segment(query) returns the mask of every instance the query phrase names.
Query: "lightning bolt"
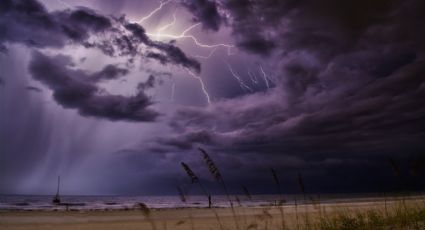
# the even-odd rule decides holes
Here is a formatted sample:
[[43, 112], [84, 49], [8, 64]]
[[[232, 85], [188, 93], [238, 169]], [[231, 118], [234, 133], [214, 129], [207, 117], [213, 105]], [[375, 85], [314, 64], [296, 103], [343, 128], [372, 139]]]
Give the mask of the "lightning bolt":
[[261, 72], [265, 83], [267, 88], [269, 89], [270, 88], [268, 78], [264, 70], [263, 69], [263, 68], [260, 64], [259, 68]]
[[163, 8], [163, 6], [167, 5], [167, 4], [172, 1], [170, 0], [166, 0], [168, 1], [161, 1], [159, 6], [152, 11], [147, 15], [141, 18], [138, 22], [140, 24], [141, 24], [145, 21], [147, 20]]
[[216, 47], [214, 48], [213, 48], [207, 56], [198, 55], [194, 55], [194, 57], [204, 59], [208, 59], [214, 54], [217, 49], [217, 47]]
[[252, 74], [250, 70], [248, 68], [247, 73], [250, 78], [252, 83], [256, 85], [258, 85], [258, 83], [259, 83], [257, 78], [255, 74]]
[[200, 82], [201, 88], [206, 98], [208, 104], [211, 105], [211, 101], [210, 96], [206, 88], [205, 84], [200, 76], [198, 76], [188, 69], [187, 70], [190, 76], [196, 79]]
[[205, 44], [201, 42], [194, 36], [189, 34], [189, 36], [187, 33], [196, 27], [200, 25], [200, 23], [197, 23], [192, 25], [187, 28], [182, 32], [179, 34], [165, 34], [159, 33], [155, 34], [151, 33], [145, 33], [149, 36], [152, 36], [160, 38], [180, 39], [182, 39], [186, 38], [190, 39], [194, 42], [196, 46], [204, 48], [210, 48], [223, 47], [227, 48], [227, 51], [228, 55], [232, 55], [231, 49], [235, 46], [231, 44], [220, 43], [216, 44]]
[[[191, 34], [188, 33], [202, 23], [197, 23], [190, 26], [185, 29], [179, 34], [164, 33], [162, 32], [166, 30], [176, 24], [176, 11], [174, 11], [173, 16], [173, 20], [169, 23], [158, 28], [155, 33], [146, 32], [146, 35], [156, 38], [156, 40], [167, 38], [176, 40], [181, 39], [191, 39], [195, 45], [195, 46], [208, 49], [212, 49], [207, 56], [195, 55], [193, 56], [200, 58], [208, 59], [214, 54], [217, 49], [221, 47], [227, 49], [227, 55], [233, 55], [232, 50], [235, 46], [231, 44], [222, 43], [212, 44], [206, 44], [198, 40], [198, 38]], [[186, 69], [190, 76], [191, 77], [199, 81], [202, 91], [206, 98], [208, 104], [211, 104], [211, 98], [206, 88], [206, 86], [201, 76], [197, 75], [188, 69]], [[143, 23], [154, 15], [158, 12], [167, 4], [173, 0], [168, 0], [166, 1], [161, 1], [159, 6], [143, 17], [138, 21], [139, 25]], [[238, 77], [237, 78], [240, 84], [246, 89], [252, 92], [252, 89], [248, 86]], [[175, 85], [174, 81], [171, 90], [171, 97], [173, 101], [174, 99]], [[229, 68], [231, 69], [230, 65], [228, 64]]]
[[175, 10], [173, 14], [173, 20], [169, 23], [161, 27], [157, 30], [156, 38], [158, 39], [160, 36], [161, 32], [173, 26], [174, 24], [175, 26], [176, 20], [176, 14], [177, 10]]
[[240, 86], [243, 90], [247, 90], [251, 92], [253, 92], [252, 88], [251, 88], [246, 84], [245, 83], [241, 78], [238, 73], [236, 73], [228, 62], [225, 62], [225, 63], [227, 66], [229, 70], [229, 71], [232, 75], [238, 82]]

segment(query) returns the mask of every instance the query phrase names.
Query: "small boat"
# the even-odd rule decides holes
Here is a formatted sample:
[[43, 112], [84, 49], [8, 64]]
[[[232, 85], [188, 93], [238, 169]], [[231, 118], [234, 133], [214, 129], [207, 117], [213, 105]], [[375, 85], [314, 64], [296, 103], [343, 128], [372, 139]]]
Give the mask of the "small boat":
[[61, 203], [59, 194], [60, 184], [60, 176], [58, 176], [58, 179], [57, 192], [52, 201], [54, 204], [59, 204]]

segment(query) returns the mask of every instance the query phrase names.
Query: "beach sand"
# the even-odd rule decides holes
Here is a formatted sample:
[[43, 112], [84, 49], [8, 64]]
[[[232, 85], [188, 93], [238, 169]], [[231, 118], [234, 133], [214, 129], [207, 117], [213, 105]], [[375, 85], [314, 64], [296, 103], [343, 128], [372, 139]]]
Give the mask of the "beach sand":
[[[4, 230], [8, 229], [13, 230], [29, 230], [33, 229], [42, 230], [105, 230], [120, 229], [124, 230], [163, 229], [172, 229], [179, 230], [194, 229], [198, 230], [221, 229], [217, 218], [213, 212], [216, 212], [224, 229], [238, 229], [236, 223], [240, 229], [278, 229], [282, 222], [282, 210], [283, 212], [286, 225], [294, 230], [298, 219], [298, 223], [303, 223], [306, 217], [313, 220], [320, 216], [329, 215], [335, 215], [341, 212], [354, 212], [372, 209], [384, 211], [385, 207], [389, 210], [392, 206], [399, 205], [401, 201], [394, 201], [372, 200], [370, 201], [363, 201], [309, 205], [286, 206], [282, 209], [275, 206], [253, 207], [235, 207], [236, 221], [231, 208], [216, 208], [212, 209], [202, 208], [167, 209], [150, 210], [149, 215], [145, 216], [141, 210], [121, 211], [61, 211], [57, 212], [51, 211], [0, 211], [0, 229]], [[405, 202], [412, 206], [419, 202], [423, 203], [424, 199], [414, 199]]]

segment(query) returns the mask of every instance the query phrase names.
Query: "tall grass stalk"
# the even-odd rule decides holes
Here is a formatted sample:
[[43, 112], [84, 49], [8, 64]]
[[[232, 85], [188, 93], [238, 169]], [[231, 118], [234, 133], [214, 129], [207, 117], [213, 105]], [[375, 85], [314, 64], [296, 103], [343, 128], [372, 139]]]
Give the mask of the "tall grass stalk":
[[153, 220], [150, 215], [151, 214], [151, 210], [150, 209], [146, 204], [142, 203], [138, 203], [138, 205], [140, 209], [141, 210], [143, 215], [146, 219], [151, 225], [152, 229], [155, 230], [157, 229], [155, 222]]
[[[242, 185], [242, 190], [244, 194], [248, 199], [250, 201], [252, 201], [252, 196], [247, 187]], [[248, 221], [247, 219], [246, 212], [245, 208], [242, 208], [243, 214], [244, 215], [245, 229], [253, 228], [253, 226], [252, 225], [248, 225]], [[248, 208], [248, 213], [250, 213], [249, 210]]]
[[295, 195], [294, 199], [295, 207], [296, 223], [296, 226], [297, 230], [299, 230], [299, 223], [298, 208], [298, 203], [296, 195]]
[[388, 160], [392, 168], [394, 174], [399, 180], [401, 184], [401, 188], [402, 194], [401, 192], [402, 198], [402, 204], [405, 209], [407, 209], [406, 204], [405, 206], [405, 202], [404, 195], [406, 194], [403, 194], [407, 186], [406, 185], [403, 179], [400, 167], [398, 165], [394, 159], [390, 157], [389, 156]]
[[276, 172], [273, 168], [270, 168], [274, 181], [276, 185], [279, 196], [279, 200], [277, 204], [278, 206], [281, 217], [281, 222], [282, 226], [281, 227], [283, 230], [286, 229], [285, 215], [284, 212], [283, 204], [284, 200], [280, 181], [278, 176]]
[[310, 228], [310, 224], [308, 214], [308, 209], [306, 196], [304, 183], [303, 180], [303, 179], [300, 173], [298, 173], [298, 183], [301, 191], [303, 195], [305, 211], [305, 226], [307, 230], [311, 229]]
[[252, 201], [252, 196], [248, 189], [246, 188], [248, 187], [242, 186], [242, 189], [246, 197], [251, 201]]
[[[182, 189], [178, 186], [176, 186], [177, 189], [179, 194], [180, 200], [184, 203], [188, 202], [187, 201], [187, 199], [185, 194], [183, 190], [184, 189]], [[188, 213], [190, 225], [191, 225], [191, 230], [192, 230], [196, 229], [194, 228], [194, 224], [193, 220], [192, 213], [191, 209], [189, 209]]]
[[[211, 197], [211, 195], [210, 195], [202, 184], [198, 177], [188, 165], [183, 162], [181, 162], [181, 164], [184, 170], [191, 180], [192, 184], [196, 183], [197, 184], [199, 185], [202, 191], [207, 198]], [[221, 230], [224, 230], [224, 228], [222, 224], [218, 214], [213, 206], [212, 207], [212, 211], [214, 215], [215, 216]]]
[[203, 154], [203, 158], [207, 166], [209, 171], [215, 179], [215, 180], [221, 184], [227, 197], [231, 207], [233, 207], [233, 203], [230, 197], [227, 187], [221, 174], [218, 168], [207, 152], [203, 149], [202, 148], [198, 148], [201, 153]]
[[203, 157], [204, 160], [209, 170], [209, 171], [215, 179], [215, 180], [221, 184], [228, 200], [230, 204], [232, 213], [235, 223], [236, 227], [238, 230], [240, 229], [237, 216], [235, 210], [233, 206], [233, 203], [230, 197], [227, 187], [221, 174], [217, 166], [206, 151], [203, 149], [199, 147], [198, 150], [202, 153]]

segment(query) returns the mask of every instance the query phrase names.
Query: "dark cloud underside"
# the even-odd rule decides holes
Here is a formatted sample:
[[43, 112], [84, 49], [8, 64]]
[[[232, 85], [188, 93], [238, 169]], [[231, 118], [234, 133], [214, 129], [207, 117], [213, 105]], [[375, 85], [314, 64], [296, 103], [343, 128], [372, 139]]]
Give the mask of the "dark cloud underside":
[[184, 0], [180, 3], [185, 7], [193, 14], [195, 23], [196, 22], [200, 22], [202, 24], [203, 28], [208, 29], [215, 31], [217, 31], [220, 27], [223, 21], [223, 19], [219, 13], [218, 11], [216, 2], [213, 0]]
[[[38, 52], [34, 52], [30, 64], [29, 69], [33, 77], [46, 85], [53, 90], [53, 96], [55, 100], [65, 108], [70, 108], [77, 109], [80, 114], [84, 116], [94, 116], [104, 118], [111, 120], [144, 121], [154, 121], [159, 114], [148, 107], [152, 104], [148, 96], [142, 91], [138, 91], [134, 96], [126, 97], [118, 95], [111, 95], [103, 93], [95, 84], [91, 83], [93, 79], [97, 79], [101, 76], [105, 76], [105, 69], [93, 74], [89, 75], [80, 70], [75, 70], [68, 68], [71, 64], [69, 57], [63, 56], [49, 57]], [[106, 69], [111, 69], [111, 67], [107, 67]]]
[[[146, 36], [144, 28], [137, 24], [129, 22], [123, 17], [117, 19], [105, 16], [88, 8], [80, 7], [59, 11], [48, 12], [42, 4], [33, 0], [5, 0], [0, 3], [0, 45], [4, 46], [10, 43], [19, 43], [32, 48], [48, 48], [65, 49], [66, 45], [73, 44], [81, 45], [87, 48], [95, 48], [99, 49], [108, 56], [123, 56], [128, 57], [130, 62], [134, 62], [134, 57], [146, 58], [156, 60], [161, 56], [160, 63], [164, 65], [168, 64], [179, 65], [198, 73], [202, 70], [199, 62], [189, 57], [179, 48], [172, 44], [153, 41]], [[129, 73], [129, 69], [108, 64], [104, 66], [102, 70], [92, 75], [86, 75], [81, 71], [73, 71], [68, 68], [70, 64], [66, 57], [61, 57], [57, 60], [52, 59], [35, 51], [30, 69], [35, 78], [54, 90], [54, 99], [66, 108], [77, 108], [82, 115], [96, 116], [113, 120], [154, 121], [158, 113], [146, 108], [151, 104], [149, 98], [141, 91], [136, 95], [129, 98], [117, 95], [100, 95], [99, 89], [95, 83], [108, 80], [115, 80]], [[157, 56], [152, 56], [153, 49]], [[51, 66], [55, 71], [48, 71]], [[78, 75], [78, 80], [73, 75]]]
[[131, 61], [134, 56], [150, 57], [142, 52], [143, 47], [159, 50], [165, 58], [163, 64], [169, 63], [182, 66], [193, 70], [199, 73], [201, 68], [199, 63], [196, 60], [186, 56], [184, 52], [172, 44], [152, 41], [146, 36], [144, 28], [137, 24], [128, 22], [124, 17], [118, 19], [105, 16], [88, 8], [80, 7], [70, 10], [48, 12], [43, 5], [34, 0], [5, 0], [0, 3], [0, 44], [2, 48], [7, 43], [20, 43], [30, 47], [35, 47], [40, 48], [47, 47], [62, 48], [69, 44], [79, 44], [89, 48], [96, 48], [101, 50], [105, 54], [111, 56], [128, 56]]
[[[349, 189], [361, 184], [360, 188], [370, 188], [374, 184], [359, 179], [372, 171], [387, 170], [387, 157], [391, 156], [408, 161], [423, 155], [425, 148], [423, 144], [425, 122], [425, 103], [419, 99], [425, 96], [425, 66], [423, 41], [425, 34], [420, 28], [425, 21], [425, 17], [421, 12], [425, 10], [425, 4], [421, 1], [336, 1], [332, 0], [314, 1], [259, 1], [231, 0], [223, 2], [223, 10], [231, 16], [229, 21], [239, 48], [262, 57], [266, 56], [275, 64], [270, 71], [277, 77], [276, 87], [265, 93], [258, 93], [238, 98], [221, 101], [206, 109], [192, 108], [182, 108], [170, 122], [177, 134], [159, 139], [154, 149], [160, 151], [184, 151], [200, 145], [220, 153], [226, 153], [225, 158], [237, 157], [244, 166], [260, 169], [267, 165], [273, 165], [281, 171], [295, 176], [298, 169], [308, 172], [309, 181], [324, 180], [321, 189], [326, 184], [340, 184], [352, 183]], [[371, 178], [388, 178], [385, 173], [375, 173]], [[257, 158], [249, 159], [251, 155], [267, 158], [257, 164]], [[297, 159], [291, 166], [284, 162], [289, 159]], [[345, 176], [325, 177], [337, 173]], [[348, 182], [343, 182], [346, 177], [353, 178]], [[366, 167], [365, 174], [359, 171]]]

